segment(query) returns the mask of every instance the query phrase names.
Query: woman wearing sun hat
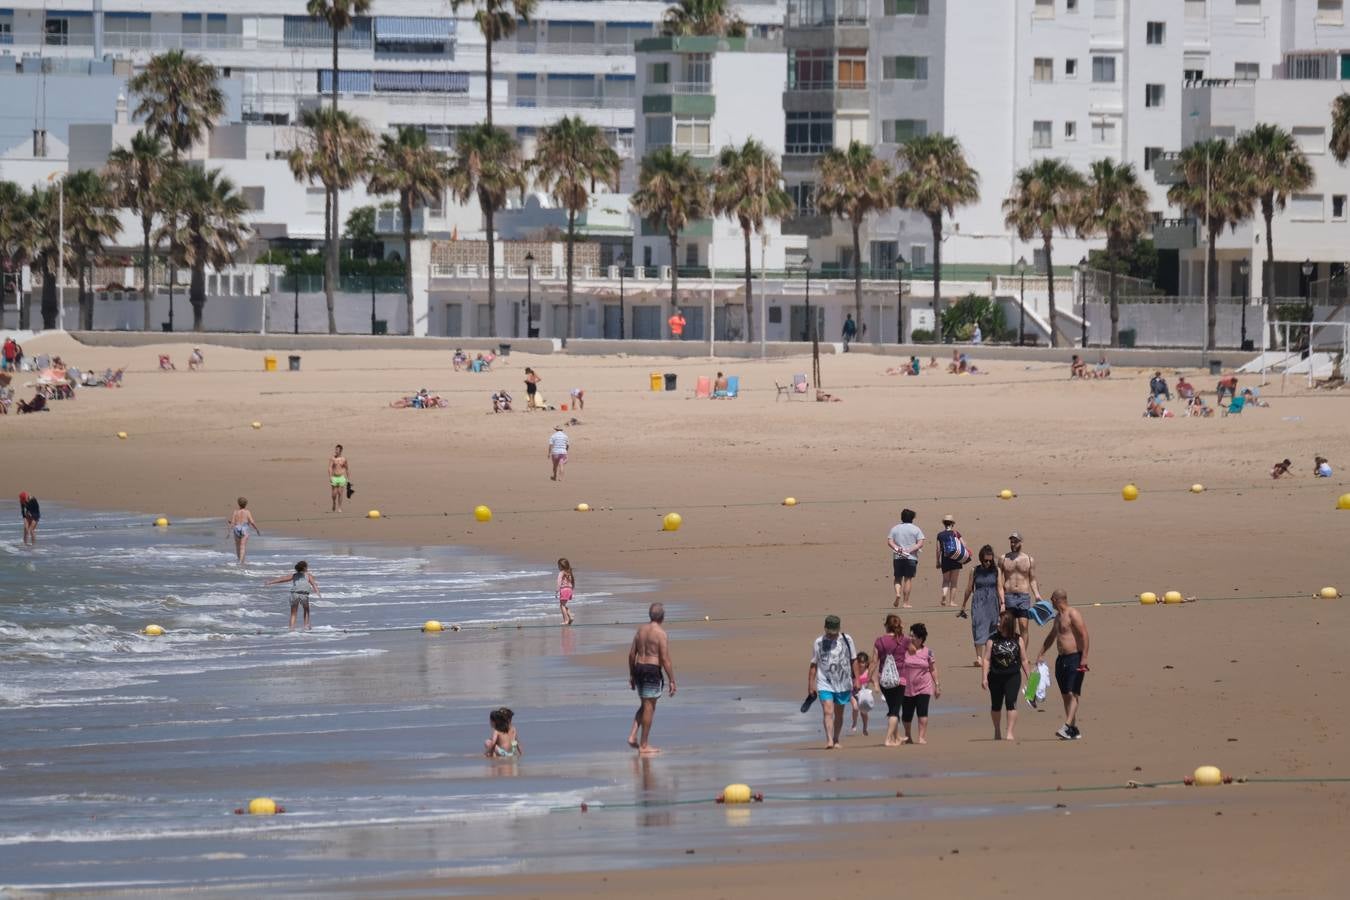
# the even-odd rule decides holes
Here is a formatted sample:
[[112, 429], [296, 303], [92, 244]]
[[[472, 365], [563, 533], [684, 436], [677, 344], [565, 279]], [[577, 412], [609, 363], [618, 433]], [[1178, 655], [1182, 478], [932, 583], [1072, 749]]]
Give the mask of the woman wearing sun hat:
[[956, 606], [959, 589], [959, 576], [964, 564], [970, 560], [970, 555], [959, 532], [955, 527], [955, 518], [950, 513], [942, 517], [943, 529], [937, 536], [938, 547], [937, 566], [941, 574], [941, 606]]

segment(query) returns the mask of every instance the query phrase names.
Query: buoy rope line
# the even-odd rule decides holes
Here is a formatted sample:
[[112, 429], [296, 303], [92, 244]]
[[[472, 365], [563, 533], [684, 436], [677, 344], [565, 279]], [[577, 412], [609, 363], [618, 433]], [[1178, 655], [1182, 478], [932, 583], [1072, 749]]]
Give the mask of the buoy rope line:
[[[1130, 780], [1124, 783], [1076, 786], [937, 791], [905, 791], [816, 794], [762, 794], [762, 800], [800, 803], [908, 799], [929, 799], [983, 797], [991, 795], [1012, 796], [1101, 792], [1148, 788], [1186, 787], [1186, 779], [1143, 782]], [[620, 810], [669, 807], [719, 803], [715, 797], [675, 800], [655, 800], [612, 803], [593, 803], [589, 801], [581, 805], [584, 811]], [[1235, 784], [1321, 784], [1350, 783], [1350, 776], [1303, 776], [1299, 777], [1242, 777], [1233, 779]], [[549, 813], [576, 812], [578, 805], [549, 807]]]

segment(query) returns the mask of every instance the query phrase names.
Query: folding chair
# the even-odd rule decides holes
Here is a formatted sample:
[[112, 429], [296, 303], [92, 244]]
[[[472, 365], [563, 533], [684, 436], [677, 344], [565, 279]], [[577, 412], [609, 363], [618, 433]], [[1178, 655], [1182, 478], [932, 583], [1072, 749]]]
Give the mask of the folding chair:
[[739, 376], [728, 376], [727, 383], [726, 397], [729, 399], [734, 399], [738, 397], [739, 391]]
[[1222, 416], [1237, 415], [1242, 413], [1246, 402], [1246, 395], [1238, 395], [1231, 397], [1228, 407], [1222, 407]]
[[695, 397], [702, 399], [710, 398], [712, 394], [712, 385], [711, 378], [707, 376], [698, 376], [696, 384]]

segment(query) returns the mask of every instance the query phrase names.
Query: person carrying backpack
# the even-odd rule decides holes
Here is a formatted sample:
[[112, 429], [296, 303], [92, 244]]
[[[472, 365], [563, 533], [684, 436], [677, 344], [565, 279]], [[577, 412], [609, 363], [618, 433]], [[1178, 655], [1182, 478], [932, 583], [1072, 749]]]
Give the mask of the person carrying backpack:
[[939, 551], [937, 555], [937, 566], [941, 574], [941, 606], [956, 606], [959, 589], [959, 575], [964, 565], [970, 561], [971, 555], [960, 534], [956, 529], [954, 517], [949, 514], [942, 517], [943, 529], [937, 536]]
[[900, 616], [893, 613], [886, 616], [883, 627], [885, 633], [874, 641], [873, 665], [875, 674], [868, 680], [879, 687], [887, 703], [887, 731], [883, 746], [893, 747], [900, 745], [899, 729], [905, 690], [903, 675], [903, 666], [909, 642]]

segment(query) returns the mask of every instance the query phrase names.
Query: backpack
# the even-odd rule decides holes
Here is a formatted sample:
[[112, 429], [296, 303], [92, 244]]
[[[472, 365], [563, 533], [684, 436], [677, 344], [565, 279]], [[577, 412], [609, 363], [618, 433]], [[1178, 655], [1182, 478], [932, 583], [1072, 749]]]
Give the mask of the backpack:
[[897, 666], [895, 660], [893, 652], [889, 652], [879, 674], [879, 683], [882, 688], [891, 689], [901, 686], [901, 677]]

